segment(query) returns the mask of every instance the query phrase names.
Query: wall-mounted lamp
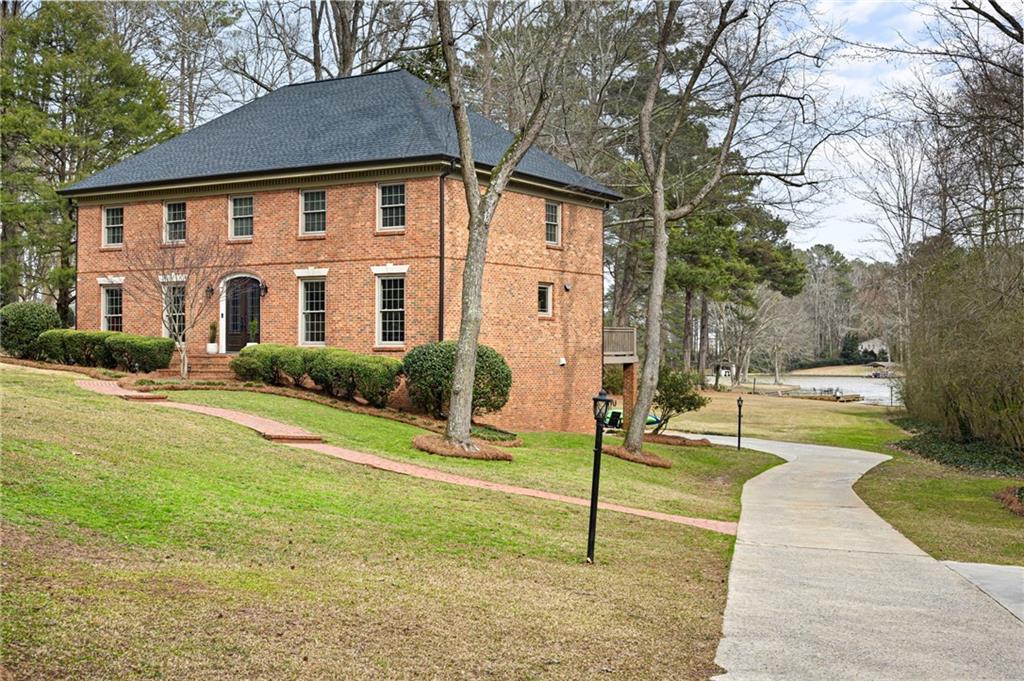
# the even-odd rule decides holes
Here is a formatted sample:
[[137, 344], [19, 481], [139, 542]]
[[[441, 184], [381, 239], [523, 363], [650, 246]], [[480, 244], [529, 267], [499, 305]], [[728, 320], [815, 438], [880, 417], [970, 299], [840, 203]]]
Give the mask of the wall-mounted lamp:
[[214, 293], [214, 289], [212, 285], [208, 285], [205, 292], [206, 292], [206, 296], [208, 299], [212, 297]]
[[268, 288], [266, 284], [267, 283], [261, 283], [260, 288], [260, 293], [261, 297], [265, 297], [266, 296], [268, 292]]

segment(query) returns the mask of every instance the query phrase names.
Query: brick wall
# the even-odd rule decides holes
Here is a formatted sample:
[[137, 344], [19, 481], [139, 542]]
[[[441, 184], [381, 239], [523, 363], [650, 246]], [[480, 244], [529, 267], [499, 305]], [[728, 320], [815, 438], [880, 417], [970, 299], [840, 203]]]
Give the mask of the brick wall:
[[[327, 193], [327, 232], [321, 237], [299, 236], [300, 188], [251, 191], [254, 198], [254, 234], [250, 241], [228, 240], [229, 195], [175, 197], [113, 203], [90, 201], [79, 208], [78, 328], [100, 328], [100, 277], [124, 277], [124, 327], [129, 332], [160, 336], [163, 328], [155, 301], [136, 294], [153, 276], [129, 270], [124, 252], [162, 232], [164, 199], [187, 201], [189, 235], [196, 239], [219, 237], [217, 242], [237, 253], [234, 272], [254, 275], [268, 286], [261, 302], [261, 341], [298, 344], [299, 284], [295, 269], [326, 268], [327, 321], [326, 344], [363, 352], [398, 352], [437, 339], [439, 324], [439, 181], [437, 176], [386, 180], [406, 183], [406, 229], [400, 233], [377, 231], [375, 182], [323, 186]], [[520, 430], [589, 430], [590, 397], [601, 385], [601, 210], [563, 202], [563, 240], [559, 249], [544, 245], [544, 197], [509, 191], [503, 198], [492, 227], [485, 277], [482, 342], [496, 348], [509, 361], [514, 377], [511, 401], [500, 414], [488, 416], [485, 421]], [[461, 270], [467, 241], [465, 199], [460, 181], [446, 179], [445, 338], [457, 339], [460, 312]], [[370, 268], [390, 263], [406, 266], [406, 342], [403, 348], [375, 348], [376, 278]], [[101, 248], [102, 208], [106, 205], [124, 206], [124, 248]], [[220, 317], [220, 291], [216, 291], [206, 315], [189, 337], [190, 352], [205, 353], [208, 323]], [[549, 319], [537, 316], [537, 283], [554, 284], [553, 314]]]

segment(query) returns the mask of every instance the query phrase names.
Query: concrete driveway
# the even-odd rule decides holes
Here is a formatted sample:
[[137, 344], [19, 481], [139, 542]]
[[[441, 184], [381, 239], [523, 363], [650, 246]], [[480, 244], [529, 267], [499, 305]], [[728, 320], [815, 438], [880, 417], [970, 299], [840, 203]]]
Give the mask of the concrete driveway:
[[[864, 472], [890, 457], [856, 450], [751, 439], [744, 439], [743, 446], [771, 453], [789, 461], [747, 482], [742, 495], [742, 511], [730, 577], [724, 631], [715, 661], [727, 671], [716, 679], [739, 681], [759, 679], [927, 679], [972, 680], [1019, 679], [1024, 665], [1024, 624], [1005, 607], [959, 572], [927, 555], [867, 507], [850, 487]], [[719, 444], [735, 444], [735, 438], [709, 437]]]

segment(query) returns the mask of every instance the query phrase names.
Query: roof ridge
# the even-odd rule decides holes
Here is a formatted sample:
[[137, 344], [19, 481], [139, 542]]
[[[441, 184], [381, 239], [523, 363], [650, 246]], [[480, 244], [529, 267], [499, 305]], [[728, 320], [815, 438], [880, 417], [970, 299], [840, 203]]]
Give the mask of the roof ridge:
[[331, 82], [349, 80], [366, 77], [383, 75], [404, 72], [413, 75], [403, 68], [399, 67], [391, 69], [353, 74], [346, 76], [341, 76], [316, 80], [311, 80], [289, 83], [282, 88], [278, 88], [278, 90], [290, 87], [309, 85], [313, 85]]

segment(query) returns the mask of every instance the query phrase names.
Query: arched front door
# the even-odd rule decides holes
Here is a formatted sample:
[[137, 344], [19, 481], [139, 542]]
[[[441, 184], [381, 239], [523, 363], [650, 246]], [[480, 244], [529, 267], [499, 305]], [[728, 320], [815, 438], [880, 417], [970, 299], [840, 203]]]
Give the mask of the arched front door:
[[259, 333], [257, 327], [255, 335], [250, 334], [250, 325], [254, 320], [258, 328], [260, 317], [260, 283], [257, 279], [249, 277], [238, 277], [228, 280], [226, 290], [225, 329], [225, 349], [229, 352], [237, 351], [244, 347], [248, 342], [259, 342]]

